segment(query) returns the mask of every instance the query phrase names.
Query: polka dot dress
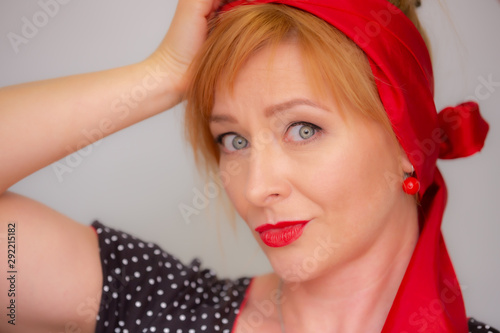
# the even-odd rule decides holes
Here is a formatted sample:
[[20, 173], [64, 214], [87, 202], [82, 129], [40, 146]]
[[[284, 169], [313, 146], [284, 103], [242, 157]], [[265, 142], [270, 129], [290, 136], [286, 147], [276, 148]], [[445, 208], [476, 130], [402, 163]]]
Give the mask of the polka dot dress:
[[500, 333], [499, 331], [495, 329], [490, 326], [478, 321], [473, 318], [470, 318], [468, 323], [469, 329], [469, 333]]
[[96, 332], [118, 332], [122, 333], [143, 332], [187, 333], [210, 332], [230, 333], [245, 297], [246, 292], [251, 282], [251, 278], [241, 278], [236, 280], [218, 279], [213, 271], [206, 269], [200, 269], [200, 261], [196, 258], [187, 266], [152, 243], [144, 242], [128, 234], [107, 227], [95, 221], [92, 225], [98, 235], [103, 274], [103, 285], [101, 302], [97, 319]]

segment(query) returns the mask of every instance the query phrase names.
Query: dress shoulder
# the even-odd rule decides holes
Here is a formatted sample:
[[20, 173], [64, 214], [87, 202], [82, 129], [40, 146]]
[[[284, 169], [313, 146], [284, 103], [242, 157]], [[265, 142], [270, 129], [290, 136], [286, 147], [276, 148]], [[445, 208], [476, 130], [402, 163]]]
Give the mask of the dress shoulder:
[[469, 318], [468, 324], [469, 330], [470, 333], [500, 333], [500, 331], [496, 330], [496, 329], [473, 318]]
[[220, 279], [211, 269], [201, 269], [201, 262], [195, 258], [188, 266], [153, 243], [143, 241], [126, 233], [107, 227], [96, 221], [92, 225], [98, 235], [103, 277], [102, 295], [97, 319], [96, 332], [173, 332], [177, 333], [208, 332], [223, 332], [230, 333], [243, 302], [252, 279], [247, 277], [236, 279]]

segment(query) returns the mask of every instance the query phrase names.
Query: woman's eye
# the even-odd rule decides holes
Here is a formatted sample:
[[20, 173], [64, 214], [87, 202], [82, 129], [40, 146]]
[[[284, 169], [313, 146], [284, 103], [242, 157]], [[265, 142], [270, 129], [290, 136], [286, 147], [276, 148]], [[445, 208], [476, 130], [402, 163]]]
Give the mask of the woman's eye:
[[239, 135], [235, 134], [223, 134], [223, 135], [219, 137], [218, 141], [224, 148], [225, 149], [229, 151], [235, 151], [243, 149], [247, 147], [248, 143], [248, 141], [243, 137]]
[[300, 122], [302, 123], [296, 123], [292, 124], [289, 128], [287, 141], [302, 141], [307, 140], [313, 137], [320, 129], [320, 128], [312, 124], [308, 123]]

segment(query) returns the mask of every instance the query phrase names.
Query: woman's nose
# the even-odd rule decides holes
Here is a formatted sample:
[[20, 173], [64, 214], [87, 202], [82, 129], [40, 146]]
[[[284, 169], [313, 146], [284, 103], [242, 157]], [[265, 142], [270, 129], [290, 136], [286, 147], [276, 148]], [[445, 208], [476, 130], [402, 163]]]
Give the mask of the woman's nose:
[[257, 148], [253, 147], [249, 158], [245, 194], [248, 201], [257, 206], [267, 206], [287, 198], [291, 192], [291, 185], [288, 178], [288, 171], [290, 167], [287, 163], [286, 157], [280, 152], [279, 148], [273, 147], [273, 143], [262, 147]]

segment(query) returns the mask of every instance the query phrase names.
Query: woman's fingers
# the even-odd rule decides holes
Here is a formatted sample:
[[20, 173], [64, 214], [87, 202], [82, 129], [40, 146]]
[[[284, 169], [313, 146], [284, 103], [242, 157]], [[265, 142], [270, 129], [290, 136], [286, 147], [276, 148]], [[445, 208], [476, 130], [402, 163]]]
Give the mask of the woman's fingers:
[[185, 74], [189, 65], [205, 40], [207, 35], [208, 18], [213, 14], [220, 4], [220, 0], [179, 0], [175, 14], [169, 29], [164, 39], [158, 48], [150, 58], [157, 62], [169, 72], [172, 82], [182, 90], [184, 89]]

